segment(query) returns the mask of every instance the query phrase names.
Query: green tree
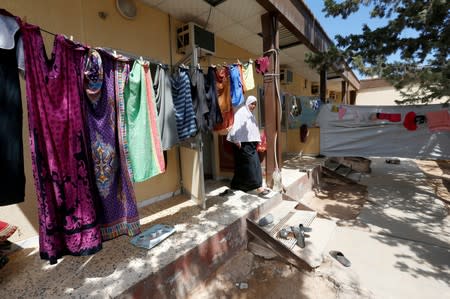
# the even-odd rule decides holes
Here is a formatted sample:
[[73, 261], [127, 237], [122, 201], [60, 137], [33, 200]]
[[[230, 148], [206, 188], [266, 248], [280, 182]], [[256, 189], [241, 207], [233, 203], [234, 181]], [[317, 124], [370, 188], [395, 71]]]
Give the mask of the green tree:
[[[449, 59], [450, 31], [450, 0], [345, 0], [341, 1], [329, 0], [324, 0], [326, 16], [346, 18], [363, 6], [370, 7], [371, 18], [387, 19], [387, 25], [373, 29], [363, 25], [361, 34], [351, 34], [347, 36], [336, 35], [337, 47], [331, 47], [328, 52], [310, 55], [305, 60], [314, 68], [328, 68], [337, 62], [345, 62], [351, 67], [356, 67], [362, 73], [369, 76], [378, 76], [392, 83], [395, 88], [402, 91], [403, 100], [397, 104], [427, 103], [433, 100], [450, 97], [450, 76]], [[395, 53], [400, 53], [400, 61], [388, 62], [388, 58]], [[415, 33], [408, 35], [403, 33], [407, 30]]]

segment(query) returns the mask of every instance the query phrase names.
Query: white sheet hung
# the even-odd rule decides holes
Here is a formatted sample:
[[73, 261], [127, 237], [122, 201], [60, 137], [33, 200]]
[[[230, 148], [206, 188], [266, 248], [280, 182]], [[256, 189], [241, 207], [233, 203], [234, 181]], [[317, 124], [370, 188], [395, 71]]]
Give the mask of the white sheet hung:
[[[450, 159], [450, 131], [430, 132], [426, 123], [418, 124], [416, 130], [410, 131], [404, 127], [403, 122], [406, 114], [412, 111], [419, 115], [423, 115], [427, 112], [445, 109], [442, 104], [405, 106], [364, 106], [338, 105], [346, 110], [345, 115], [340, 120], [337, 112], [332, 112], [332, 104], [322, 105], [317, 119], [320, 129], [320, 151], [322, 155], [339, 157], [350, 156], [370, 157], [371, 156], [440, 159]], [[386, 120], [370, 120], [370, 114], [377, 113], [401, 113], [401, 122], [390, 122]]]

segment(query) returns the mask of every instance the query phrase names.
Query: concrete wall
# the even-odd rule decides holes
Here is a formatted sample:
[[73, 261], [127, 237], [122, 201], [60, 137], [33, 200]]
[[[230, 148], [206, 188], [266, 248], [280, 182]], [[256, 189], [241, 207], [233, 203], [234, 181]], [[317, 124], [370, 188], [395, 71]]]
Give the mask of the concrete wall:
[[358, 91], [356, 99], [356, 105], [396, 105], [395, 100], [401, 100], [400, 93], [393, 87], [380, 87], [376, 88], [366, 89]]

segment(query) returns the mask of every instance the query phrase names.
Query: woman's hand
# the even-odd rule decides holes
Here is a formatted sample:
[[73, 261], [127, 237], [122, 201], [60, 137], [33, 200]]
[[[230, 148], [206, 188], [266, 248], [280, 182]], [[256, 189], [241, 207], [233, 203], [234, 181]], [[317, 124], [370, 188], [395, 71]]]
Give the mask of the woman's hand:
[[240, 150], [241, 146], [241, 142], [235, 142], [235, 144]]

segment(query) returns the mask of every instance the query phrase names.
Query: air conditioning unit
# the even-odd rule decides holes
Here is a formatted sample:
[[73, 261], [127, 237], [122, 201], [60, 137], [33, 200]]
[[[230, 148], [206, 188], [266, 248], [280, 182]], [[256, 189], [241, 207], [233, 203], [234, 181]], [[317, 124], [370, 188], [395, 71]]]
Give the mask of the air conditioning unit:
[[292, 71], [291, 71], [287, 69], [280, 69], [280, 80], [281, 84], [289, 84], [293, 82], [293, 75]]
[[205, 30], [200, 26], [192, 22], [189, 22], [177, 28], [177, 52], [181, 54], [186, 54], [190, 52], [194, 45], [199, 48], [201, 53], [205, 54], [214, 55], [215, 53], [215, 38], [214, 33]]

